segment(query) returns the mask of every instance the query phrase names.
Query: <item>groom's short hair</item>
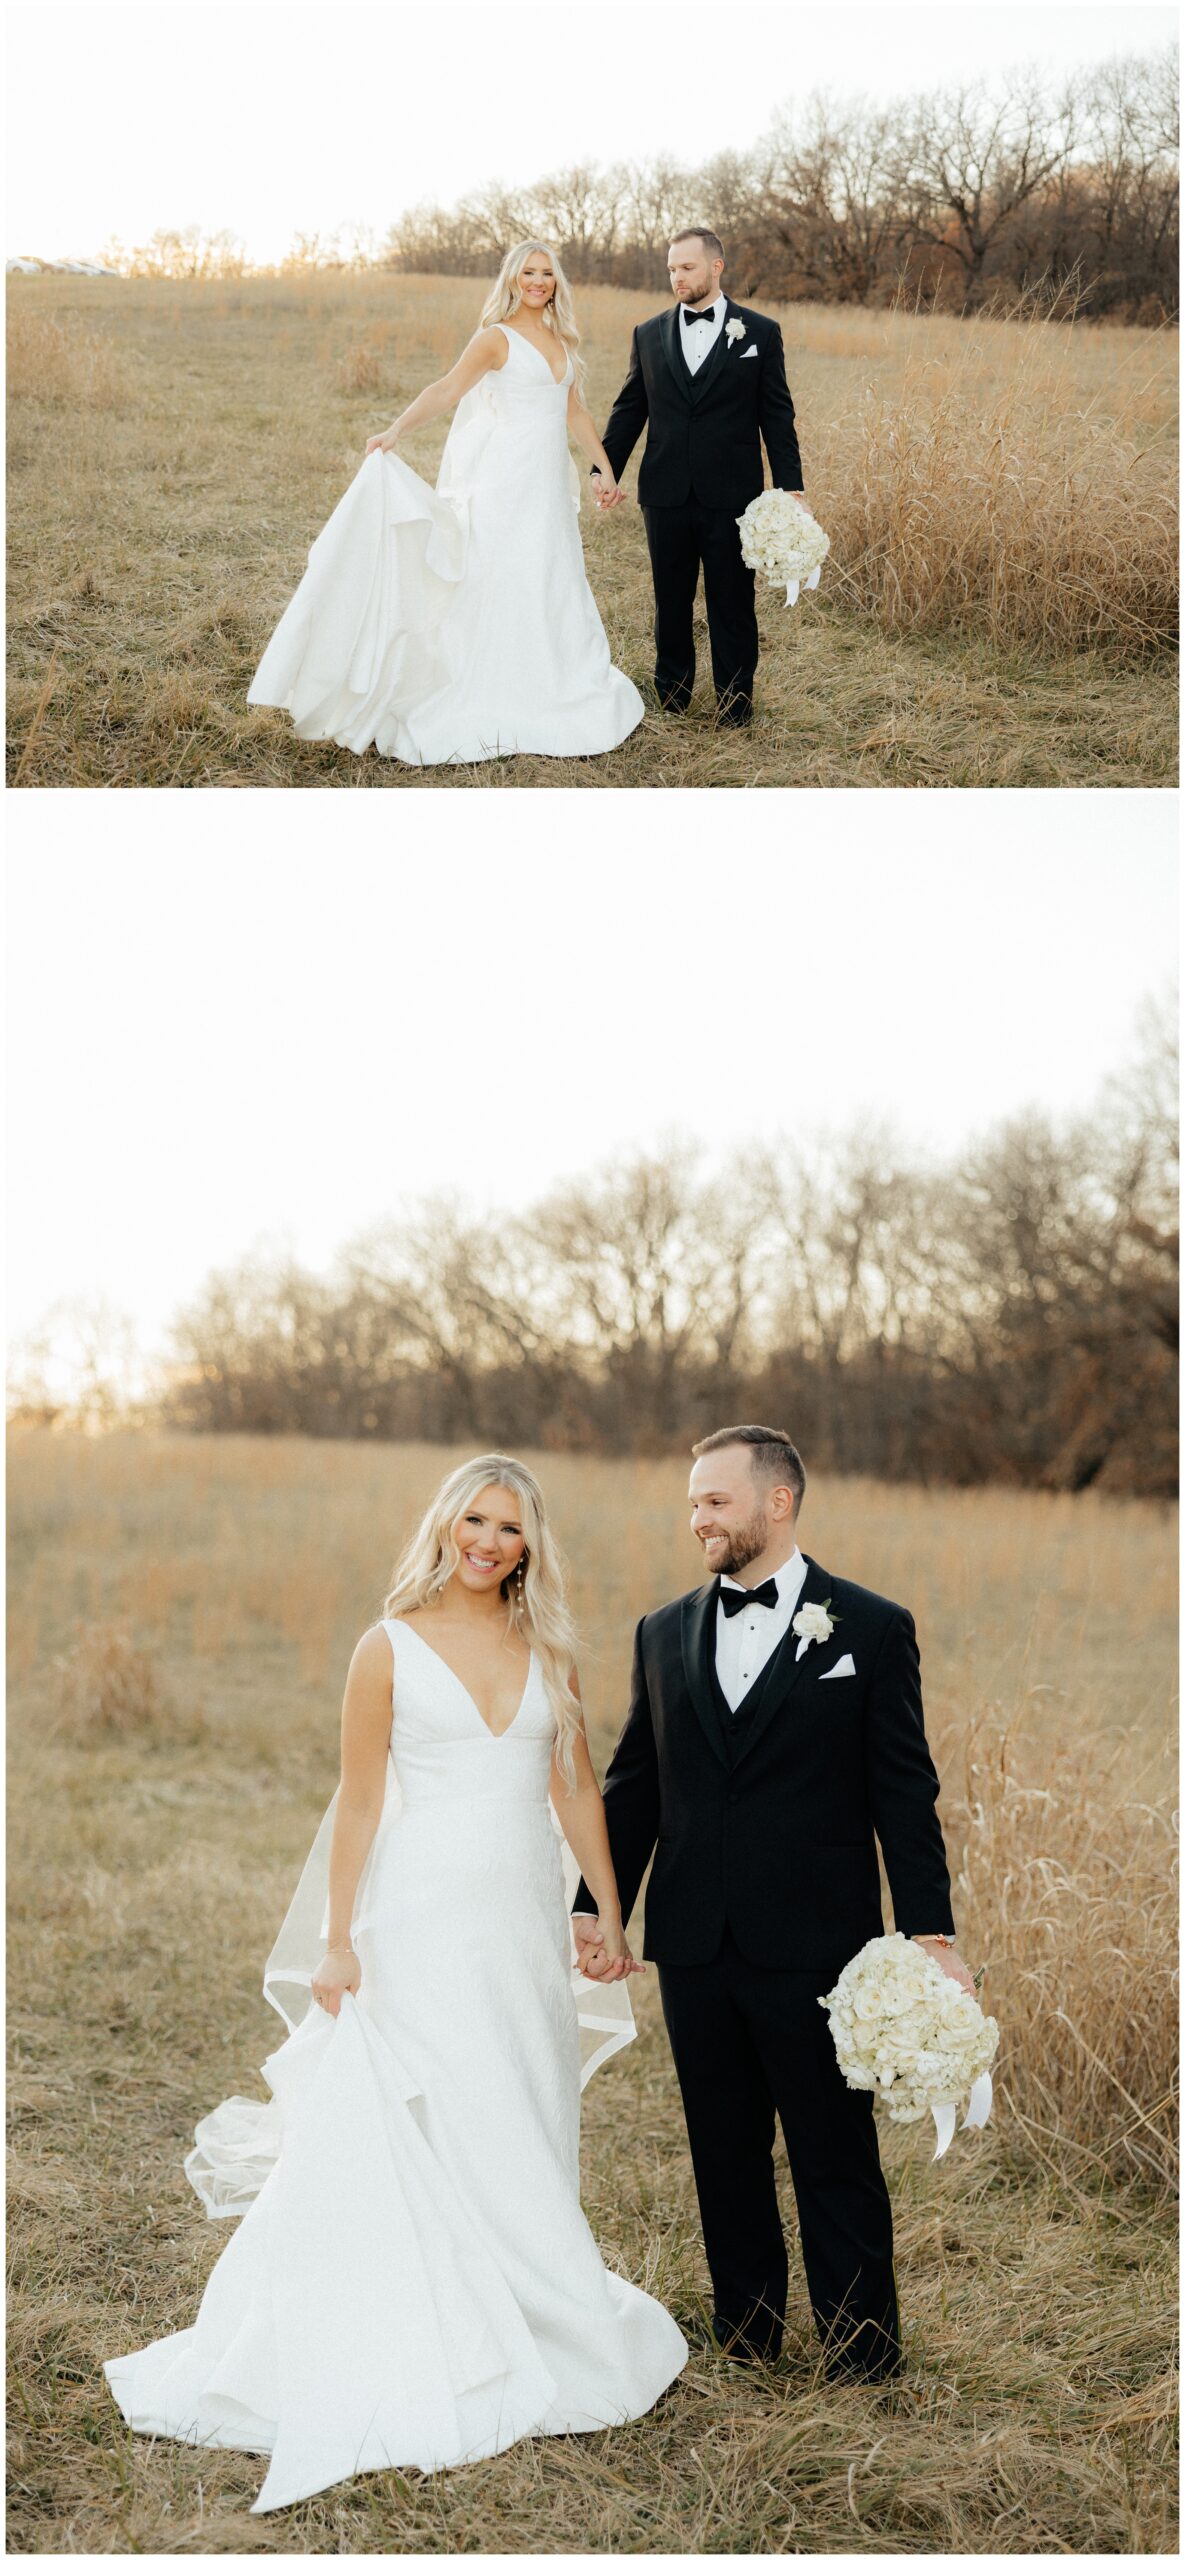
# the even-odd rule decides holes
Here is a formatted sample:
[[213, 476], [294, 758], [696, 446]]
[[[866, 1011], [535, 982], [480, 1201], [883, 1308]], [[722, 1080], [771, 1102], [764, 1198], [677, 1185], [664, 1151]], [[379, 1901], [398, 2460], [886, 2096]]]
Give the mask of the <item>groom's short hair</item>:
[[697, 1458], [730, 1445], [742, 1445], [749, 1449], [754, 1477], [770, 1486], [784, 1483], [793, 1491], [795, 1515], [799, 1512], [805, 1491], [805, 1470], [800, 1454], [788, 1434], [775, 1428], [754, 1424], [740, 1424], [723, 1428], [694, 1445], [692, 1455]]
[[687, 239], [696, 239], [702, 243], [709, 261], [716, 259], [724, 261], [725, 255], [723, 243], [715, 232], [708, 228], [696, 225], [683, 228], [670, 239], [669, 246], [674, 246]]

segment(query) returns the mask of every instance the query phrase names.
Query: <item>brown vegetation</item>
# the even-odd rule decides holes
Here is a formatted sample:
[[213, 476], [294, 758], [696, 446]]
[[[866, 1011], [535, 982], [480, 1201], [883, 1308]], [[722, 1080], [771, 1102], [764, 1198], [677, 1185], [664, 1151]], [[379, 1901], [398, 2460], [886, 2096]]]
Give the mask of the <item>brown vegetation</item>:
[[[754, 1146], [710, 1175], [685, 1142], [567, 1181], [529, 1209], [478, 1216], [453, 1199], [429, 1199], [353, 1242], [326, 1278], [286, 1261], [255, 1260], [212, 1274], [175, 1325], [173, 1355], [151, 1409], [190, 1430], [533, 1444], [614, 1453], [683, 1450], [725, 1412], [786, 1420], [822, 1469], [899, 1481], [1003, 1482], [1173, 1496], [1177, 1478], [1177, 1301], [1176, 1088], [1169, 1023], [1151, 1014], [1141, 1060], [1078, 1121], [1058, 1128], [1034, 1112], [984, 1136], [947, 1164], [919, 1163], [888, 1130], [861, 1127], [812, 1146]], [[9, 1397], [14, 1419], [101, 1427], [149, 1402], [118, 1398], [119, 1324], [69, 1307], [16, 1350]]]
[[103, 1736], [142, 1737], [158, 1733], [167, 1722], [168, 1709], [157, 1667], [149, 1655], [136, 1645], [126, 1629], [100, 1623], [88, 1626], [74, 1645], [57, 1660], [57, 1727], [83, 1743]]
[[[1173, 342], [1169, 336], [1034, 319], [1024, 324], [797, 305], [781, 311], [811, 500], [834, 541], [820, 592], [789, 613], [776, 593], [762, 594], [758, 722], [739, 735], [715, 727], [705, 666], [690, 720], [663, 720], [651, 697], [652, 599], [644, 533], [636, 506], [583, 524], [588, 569], [614, 653], [651, 705], [643, 725], [614, 755], [583, 761], [514, 758], [421, 772], [295, 740], [281, 714], [246, 709], [248, 681], [317, 533], [357, 466], [367, 436], [453, 360], [477, 319], [478, 283], [369, 272], [232, 283], [17, 278], [9, 297], [19, 349], [10, 438], [10, 771], [26, 786], [642, 787], [1149, 784], [1175, 778], [1176, 720], [1169, 644], [1176, 612]], [[602, 421], [624, 373], [631, 328], [657, 298], [593, 285], [579, 293], [594, 410]], [[444, 431], [414, 437], [408, 459], [433, 478]], [[104, 391], [94, 404], [73, 393], [96, 369], [105, 350]]]
[[[707, 222], [726, 237], [730, 290], [739, 297], [884, 306], [904, 295], [955, 310], [1022, 309], [1030, 297], [1085, 299], [1092, 315], [1153, 324], [1178, 312], [1178, 107], [1176, 55], [1168, 48], [1157, 54], [1117, 56], [1054, 87], [1032, 66], [906, 98], [813, 95], [782, 107], [748, 149], [722, 149], [701, 167], [688, 168], [666, 154], [644, 163], [572, 163], [526, 185], [488, 184], [450, 208], [425, 203], [401, 215], [382, 244], [357, 223], [327, 234], [298, 234], [276, 273], [294, 274], [379, 264], [418, 274], [480, 275], [494, 271], [514, 239], [540, 235], [557, 248], [574, 280], [665, 291], [667, 244], [681, 225]], [[235, 277], [250, 270], [242, 247], [228, 232], [161, 228], [141, 248], [110, 242], [106, 262], [127, 275]]]
[[[703, 2264], [681, 2117], [652, 1974], [639, 1987], [640, 2042], [596, 2079], [584, 2104], [584, 2201], [611, 2262], [667, 2299], [693, 2341], [687, 2377], [648, 2420], [603, 2438], [525, 2446], [471, 2473], [378, 2477], [275, 2518], [249, 2520], [256, 2463], [128, 2438], [99, 2378], [99, 2360], [187, 2322], [226, 2234], [203, 2223], [179, 2166], [197, 2117], [232, 2088], [250, 2089], [272, 2031], [258, 1993], [261, 1962], [335, 1776], [337, 1694], [351, 1643], [376, 1609], [396, 1547], [456, 1450], [110, 1435], [91, 1442], [24, 1433], [12, 1464], [12, 2405], [10, 2549], [228, 2552], [657, 2551], [1163, 2551], [1173, 2548], [1172, 2372], [1174, 2096], [1171, 1858], [1174, 1523], [1151, 1506], [1003, 1492], [927, 1493], [812, 1477], [803, 1532], [809, 1551], [916, 1609], [961, 1935], [1003, 2028], [993, 2123], [933, 2167], [923, 2127], [888, 2130], [909, 2378], [889, 2401], [822, 2385], [798, 2271], [783, 2365], [769, 2378], [722, 2369], [705, 2333]], [[698, 1576], [685, 1525], [685, 1465], [614, 1464], [540, 1456], [570, 1566], [594, 1745], [601, 1765], [622, 1710], [634, 1618]], [[176, 1714], [172, 1736], [46, 1733], [55, 1654], [112, 1623], [162, 1666]]]

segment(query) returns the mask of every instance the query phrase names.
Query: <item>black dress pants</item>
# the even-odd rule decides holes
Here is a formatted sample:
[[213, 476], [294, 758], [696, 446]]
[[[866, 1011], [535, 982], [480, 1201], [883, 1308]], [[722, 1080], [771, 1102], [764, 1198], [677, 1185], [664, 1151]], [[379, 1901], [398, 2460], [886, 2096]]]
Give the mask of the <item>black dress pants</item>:
[[664, 708], [683, 710], [691, 701], [696, 665], [693, 637], [693, 606], [702, 564], [714, 684], [722, 718], [740, 724], [749, 721], [759, 648], [754, 576], [742, 559], [736, 509], [706, 506], [692, 498], [680, 505], [643, 508], [656, 598], [656, 689]]
[[727, 1935], [719, 1956], [704, 1966], [659, 1966], [661, 1996], [685, 2111], [714, 2299], [713, 2327], [721, 2344], [760, 2356], [776, 2356], [781, 2344], [789, 2269], [773, 2174], [774, 2118], [780, 2118], [794, 2186], [809, 2297], [832, 2378], [881, 2379], [901, 2361], [890, 2202], [881, 2169], [870, 2095], [849, 2090], [840, 2073], [825, 2011], [817, 2004], [836, 1976], [766, 1970], [748, 1963]]

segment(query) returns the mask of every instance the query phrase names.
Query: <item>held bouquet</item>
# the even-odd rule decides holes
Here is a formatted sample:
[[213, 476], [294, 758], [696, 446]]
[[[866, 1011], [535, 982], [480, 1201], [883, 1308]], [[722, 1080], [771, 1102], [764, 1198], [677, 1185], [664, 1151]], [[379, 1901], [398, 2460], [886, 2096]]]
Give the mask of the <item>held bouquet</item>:
[[751, 500], [737, 522], [740, 529], [742, 558], [748, 567], [762, 574], [773, 585], [786, 585], [786, 606], [795, 604], [802, 584], [810, 591], [818, 586], [821, 566], [830, 548], [829, 538], [801, 501], [789, 493], [772, 487]]
[[998, 2024], [914, 1941], [897, 1933], [872, 1940], [845, 1966], [831, 1993], [823, 1999], [841, 2071], [849, 2087], [871, 2091], [885, 2103], [891, 2121], [911, 2123], [933, 2112], [938, 2140], [934, 2158], [942, 2157], [953, 2135], [958, 2102], [969, 2101], [963, 2124], [979, 2128], [988, 2121], [992, 2095], [990, 2068], [999, 2040]]

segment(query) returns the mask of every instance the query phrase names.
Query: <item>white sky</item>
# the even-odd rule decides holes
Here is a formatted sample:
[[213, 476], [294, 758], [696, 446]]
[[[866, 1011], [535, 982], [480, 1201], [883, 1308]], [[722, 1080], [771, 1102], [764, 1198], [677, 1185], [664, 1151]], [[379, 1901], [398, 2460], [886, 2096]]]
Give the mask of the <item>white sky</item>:
[[358, 219], [382, 234], [399, 213], [424, 198], [446, 202], [491, 178], [520, 184], [576, 159], [647, 158], [668, 149], [690, 165], [753, 140], [774, 106], [817, 88], [891, 96], [1035, 59], [1055, 70], [1171, 42], [1178, 20], [1172, 7], [995, 5], [804, 7], [633, 5], [633, 0], [550, 0], [550, 6], [291, 6], [272, 0], [245, 5], [57, 6], [42, 1], [6, 9], [9, 101], [6, 255], [93, 255], [112, 234], [132, 244], [164, 225], [230, 229], [260, 261], [280, 256], [296, 231], [325, 231]]
[[720, 1153], [749, 1138], [841, 1127], [863, 1109], [891, 1118], [909, 1139], [943, 1148], [1032, 1101], [1058, 1112], [1090, 1104], [1104, 1075], [1130, 1057], [1140, 999], [1167, 991], [1176, 949], [1175, 795], [1167, 793], [481, 793], [467, 794], [82, 794], [24, 794], [9, 856], [10, 1330], [19, 1335], [57, 1299], [102, 1294], [136, 1320], [146, 1350], [209, 1271], [261, 1241], [283, 1240], [314, 1267], [406, 1196], [447, 1187], [480, 1205], [523, 1206], [549, 1184], [680, 1126]]

